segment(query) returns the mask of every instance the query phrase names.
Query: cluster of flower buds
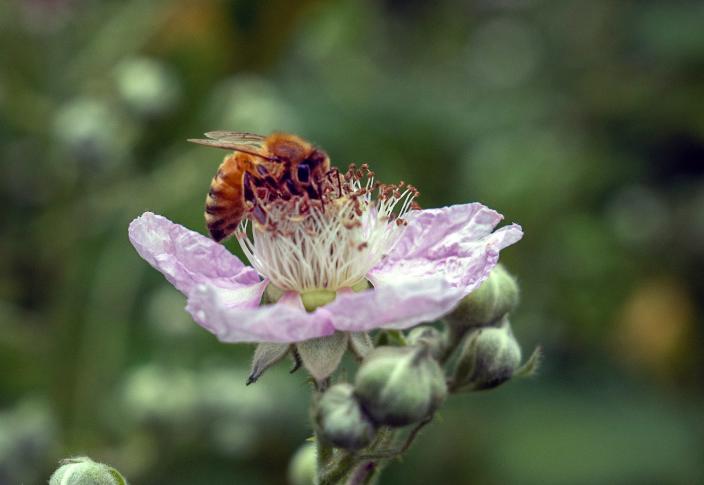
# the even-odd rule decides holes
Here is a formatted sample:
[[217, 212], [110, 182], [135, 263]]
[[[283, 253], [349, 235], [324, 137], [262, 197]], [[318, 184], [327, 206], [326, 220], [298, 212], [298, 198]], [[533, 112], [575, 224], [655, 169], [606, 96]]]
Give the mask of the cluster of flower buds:
[[320, 398], [316, 411], [316, 420], [323, 437], [334, 446], [350, 450], [359, 450], [372, 444], [379, 426], [400, 427], [422, 422], [431, 417], [445, 399], [448, 392], [458, 392], [484, 390], [498, 386], [519, 373], [530, 373], [537, 363], [538, 353], [534, 353], [527, 364], [521, 366], [521, 349], [511, 329], [508, 316], [518, 303], [518, 286], [514, 278], [501, 266], [497, 266], [483, 284], [463, 300], [455, 310], [445, 318], [446, 326], [442, 329], [427, 325], [416, 327], [405, 335], [389, 332], [383, 335], [382, 345], [367, 353], [358, 370], [353, 384], [341, 383], [333, 385]]
[[63, 460], [60, 462], [61, 466], [54, 472], [49, 481], [49, 485], [127, 485], [125, 478], [115, 469], [107, 465], [95, 462], [87, 457], [76, 457]]
[[455, 352], [457, 356], [449, 382], [450, 390], [454, 392], [484, 390], [493, 388], [511, 379], [514, 375], [531, 373], [537, 364], [540, 352], [536, 350], [525, 365], [521, 366], [521, 348], [512, 331], [508, 315], [517, 306], [519, 299], [519, 289], [516, 281], [501, 264], [494, 268], [489, 277], [480, 287], [465, 298], [452, 313], [445, 317], [448, 327], [448, 352]]
[[379, 426], [400, 427], [419, 422], [431, 416], [444, 400], [447, 394], [446, 379], [441, 366], [432, 356], [429, 346], [423, 345], [405, 346], [384, 346], [377, 348], [367, 355], [357, 372], [354, 384], [344, 383], [333, 385], [324, 393], [319, 402], [316, 415], [317, 422], [324, 437], [335, 446], [353, 450], [364, 448], [370, 444]]

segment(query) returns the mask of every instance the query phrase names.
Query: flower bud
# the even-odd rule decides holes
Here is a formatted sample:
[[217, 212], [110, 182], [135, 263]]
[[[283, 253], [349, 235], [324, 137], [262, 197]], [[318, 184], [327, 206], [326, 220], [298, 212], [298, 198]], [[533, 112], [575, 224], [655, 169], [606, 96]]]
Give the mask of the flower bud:
[[60, 461], [61, 465], [54, 473], [49, 480], [49, 485], [127, 485], [127, 482], [117, 470], [105, 464], [97, 463], [86, 457], [77, 457]]
[[484, 326], [493, 323], [515, 308], [519, 299], [519, 289], [515, 279], [508, 273], [502, 265], [497, 265], [491, 272], [488, 278], [476, 289], [462, 300], [455, 310], [444, 318], [450, 325], [463, 328]]
[[316, 451], [314, 443], [305, 443], [298, 449], [289, 462], [288, 471], [288, 481], [293, 485], [314, 485], [316, 479], [317, 467]]
[[347, 383], [340, 383], [329, 388], [320, 399], [316, 412], [316, 418], [324, 437], [334, 445], [341, 448], [355, 450], [363, 448], [369, 444], [375, 435], [375, 427], [364, 413], [354, 395], [354, 389], [352, 385]]
[[419, 421], [433, 413], [443, 401], [446, 396], [445, 376], [441, 367], [431, 356], [429, 346], [392, 347], [387, 346], [377, 348], [367, 356], [357, 372], [355, 383], [355, 393], [365, 410], [376, 423], [392, 426], [402, 426]]
[[518, 369], [521, 362], [521, 349], [511, 330], [510, 323], [505, 317], [500, 326], [483, 328], [466, 338], [461, 349], [453, 377], [452, 388], [457, 391], [468, 390], [481, 390], [493, 388], [509, 380]]

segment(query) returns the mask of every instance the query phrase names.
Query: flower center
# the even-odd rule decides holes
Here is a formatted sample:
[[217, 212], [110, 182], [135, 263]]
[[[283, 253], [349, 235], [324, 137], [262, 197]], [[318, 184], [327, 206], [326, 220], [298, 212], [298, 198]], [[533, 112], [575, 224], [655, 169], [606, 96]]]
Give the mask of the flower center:
[[399, 239], [406, 225], [403, 216], [415, 205], [414, 200], [418, 193], [415, 188], [402, 182], [396, 185], [374, 183], [374, 175], [365, 164], [358, 168], [353, 165], [343, 174], [335, 168], [313, 183], [314, 189], [293, 196], [290, 191], [281, 194], [272, 186], [248, 207], [248, 216], [241, 224], [237, 239], [254, 268], [279, 288], [303, 293], [318, 290], [336, 291], [342, 288], [350, 288], [362, 281], [370, 269], [379, 263]]

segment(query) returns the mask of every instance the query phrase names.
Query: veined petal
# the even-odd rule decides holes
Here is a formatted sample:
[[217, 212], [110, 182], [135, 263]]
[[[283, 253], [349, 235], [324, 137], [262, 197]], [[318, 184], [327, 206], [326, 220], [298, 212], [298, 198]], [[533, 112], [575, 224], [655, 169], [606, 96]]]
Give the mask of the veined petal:
[[167, 280], [187, 296], [197, 284], [206, 283], [217, 287], [235, 290], [244, 287], [260, 284], [261, 280], [253, 268], [246, 266], [223, 246], [200, 234], [172, 222], [164, 217], [147, 212], [130, 223], [129, 238], [139, 254], [156, 269], [163, 273]]
[[438, 319], [453, 309], [462, 297], [462, 293], [459, 289], [451, 287], [441, 276], [436, 275], [419, 279], [404, 279], [395, 284], [381, 285], [375, 288], [356, 293], [339, 293], [334, 301], [322, 308], [330, 313], [333, 325], [339, 331], [359, 332], [382, 328], [404, 329], [420, 323]]
[[329, 313], [320, 308], [312, 313], [307, 313], [304, 309], [299, 295], [293, 292], [286, 292], [276, 304], [250, 307], [230, 304], [233, 290], [224, 290], [208, 284], [202, 284], [195, 287], [189, 295], [187, 309], [196, 322], [216, 335], [220, 341], [229, 343], [240, 342], [277, 342], [281, 343], [298, 342], [308, 339], [331, 335], [335, 330], [331, 323]]
[[396, 286], [407, 280], [441, 277], [450, 288], [458, 289], [463, 296], [475, 289], [487, 276], [498, 261], [499, 251], [523, 237], [520, 226], [513, 224], [492, 233], [493, 229], [503, 218], [500, 214], [478, 203], [473, 203], [419, 211], [407, 214], [408, 226], [402, 237], [387, 257], [369, 273], [368, 278], [378, 288], [388, 285]]

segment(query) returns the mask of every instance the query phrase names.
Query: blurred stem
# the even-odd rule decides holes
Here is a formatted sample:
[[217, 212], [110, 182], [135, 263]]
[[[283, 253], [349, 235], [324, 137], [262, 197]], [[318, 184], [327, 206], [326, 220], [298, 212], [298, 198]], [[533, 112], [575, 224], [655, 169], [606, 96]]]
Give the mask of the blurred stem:
[[[368, 459], [363, 455], [357, 455], [357, 461], [358, 465], [351, 475], [349, 482], [350, 485], [368, 485], [376, 482], [381, 472], [388, 462], [387, 460], [378, 458]], [[379, 430], [379, 438], [370, 448], [374, 450], [387, 447], [396, 441], [399, 431], [395, 431], [388, 428], [383, 428]]]
[[445, 364], [452, 355], [457, 347], [471, 328], [459, 328], [453, 325], [445, 324], [446, 329], [447, 328], [445, 344], [443, 352], [439, 359], [440, 364]]
[[358, 466], [350, 478], [349, 485], [359, 485], [370, 484], [374, 482], [378, 476], [378, 471], [382, 468], [373, 461], [367, 461]]
[[431, 422], [433, 418], [432, 414], [420, 422], [410, 431], [402, 445], [398, 448], [381, 450], [377, 449], [368, 454], [360, 455], [360, 458], [372, 460], [391, 459], [398, 457], [407, 451], [417, 437], [422, 428]]
[[331, 485], [343, 483], [350, 485], [369, 485], [376, 482], [381, 472], [391, 459], [398, 458], [409, 449], [417, 437], [422, 428], [432, 421], [433, 416], [429, 416], [412, 428], [401, 445], [393, 448], [393, 444], [397, 439], [402, 431], [385, 428], [380, 429], [376, 439], [368, 448], [369, 453], [356, 454], [340, 451], [336, 458], [331, 450], [330, 460], [323, 465], [319, 458], [319, 464], [318, 485]]
[[312, 377], [314, 388], [311, 403], [311, 409], [310, 418], [315, 437], [318, 476], [322, 476], [324, 470], [328, 468], [334, 456], [334, 448], [325, 438], [322, 434], [318, 424], [315, 418], [318, 404], [324, 390], [327, 386], [329, 382], [318, 382]]
[[[359, 455], [342, 450], [340, 450], [337, 455], [330, 461], [326, 467], [319, 468], [318, 481], [318, 485], [333, 485], [343, 483], [354, 484], [371, 483], [367, 481], [357, 481], [371, 479], [370, 473], [364, 473], [363, 466], [369, 466], [379, 468], [376, 463], [370, 462], [359, 464], [363, 461]], [[382, 446], [387, 446], [393, 440], [394, 434], [389, 428], [383, 428], [379, 430], [374, 441], [368, 448], [373, 449]]]
[[326, 467], [319, 469], [318, 480], [318, 485], [339, 485], [348, 476], [353, 469], [355, 464], [355, 460], [354, 455], [346, 452], [341, 452], [337, 461], [331, 459], [331, 463]]
[[389, 329], [381, 331], [379, 334], [375, 346], [376, 347], [388, 345], [395, 346], [406, 346], [407, 342], [402, 332], [398, 330], [387, 330]]
[[319, 475], [322, 475], [323, 471], [327, 468], [332, 459], [334, 455], [334, 450], [332, 446], [328, 443], [326, 441], [316, 429], [316, 438], [317, 458]]

